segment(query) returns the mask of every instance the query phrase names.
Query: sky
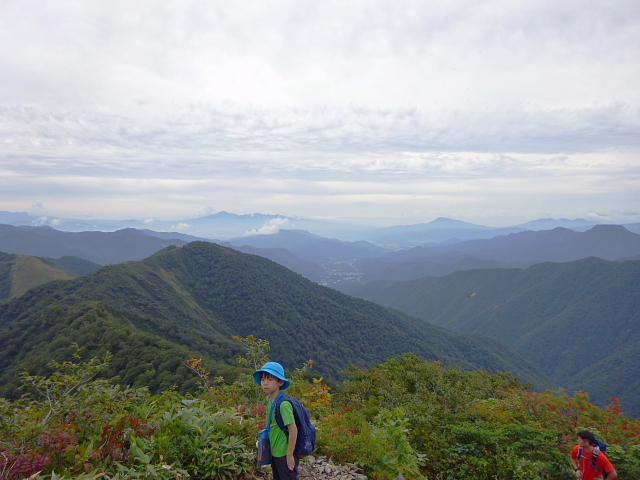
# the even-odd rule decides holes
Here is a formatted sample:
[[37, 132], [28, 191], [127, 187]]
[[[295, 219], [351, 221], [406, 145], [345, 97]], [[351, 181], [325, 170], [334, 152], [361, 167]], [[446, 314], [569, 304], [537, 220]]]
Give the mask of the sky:
[[443, 216], [489, 226], [509, 226], [541, 218], [582, 218], [609, 223], [640, 223], [640, 3], [636, 0], [349, 1], [265, 0], [258, 1], [178, 0], [156, 1], [90, 0], [3, 0], [0, 21], [0, 210], [56, 217], [158, 220], [185, 220], [219, 212], [275, 214], [382, 226], [421, 223]]

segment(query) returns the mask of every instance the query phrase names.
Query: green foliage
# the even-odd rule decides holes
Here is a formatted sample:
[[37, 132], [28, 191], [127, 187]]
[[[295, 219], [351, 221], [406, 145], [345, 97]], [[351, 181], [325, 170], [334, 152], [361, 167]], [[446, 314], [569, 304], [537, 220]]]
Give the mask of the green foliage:
[[[575, 432], [586, 426], [595, 431], [600, 426], [604, 440], [616, 444], [612, 456], [620, 461], [616, 465], [620, 474], [634, 478], [634, 461], [640, 441], [640, 422], [625, 415], [616, 401], [604, 410], [590, 403], [584, 393], [577, 392], [575, 399], [549, 392], [543, 394], [528, 392], [518, 380], [508, 374], [484, 371], [465, 372], [408, 355], [398, 359], [393, 359], [366, 371], [352, 367], [348, 379], [335, 395], [336, 407], [321, 423], [320, 442], [322, 451], [343, 461], [362, 462], [374, 478], [391, 478], [401, 472], [407, 479], [431, 478], [492, 480], [496, 478], [517, 480], [572, 479], [567, 455], [575, 441]], [[397, 439], [399, 443], [394, 445], [390, 439]]]
[[164, 412], [155, 423], [157, 430], [154, 436], [137, 438], [134, 445], [137, 452], [145, 452], [146, 464], [166, 462], [173, 465], [178, 465], [193, 478], [237, 479], [252, 470], [254, 462], [254, 454], [243, 440], [233, 434], [246, 432], [241, 426], [244, 420], [243, 414], [233, 410], [219, 411], [213, 414], [202, 401], [182, 399], [182, 405], [172, 405], [171, 410]]
[[603, 407], [613, 394], [623, 401], [629, 413], [640, 417], [640, 372], [638, 368], [640, 341], [640, 261], [607, 261], [593, 257], [566, 263], [543, 263], [524, 269], [491, 269], [460, 271], [440, 278], [429, 277], [403, 282], [368, 284], [359, 287], [357, 295], [394, 308], [432, 323], [463, 333], [476, 333], [492, 337], [537, 366], [558, 385], [574, 390], [589, 391], [595, 403]]
[[374, 479], [396, 478], [400, 473], [409, 478], [420, 478], [419, 467], [425, 463], [427, 456], [416, 451], [409, 441], [409, 423], [402, 409], [382, 410], [368, 422], [365, 413], [353, 410], [337, 412], [325, 417], [320, 425], [319, 438], [322, 452], [331, 455], [337, 462], [351, 462], [359, 464], [372, 473]]
[[[588, 428], [609, 444], [608, 453], [621, 478], [640, 478], [640, 422], [624, 414], [616, 398], [604, 410], [592, 404], [584, 391], [572, 396], [551, 392], [533, 393], [510, 374], [486, 371], [467, 372], [409, 354], [365, 370], [354, 367], [347, 373], [348, 378], [333, 395], [321, 378], [312, 378], [310, 361], [288, 375], [292, 380], [290, 393], [302, 399], [319, 427], [318, 453], [329, 455], [335, 462], [360, 464], [372, 480], [385, 480], [402, 475], [409, 480], [438, 479], [570, 480], [573, 476], [568, 458], [577, 430]], [[205, 384], [197, 396], [184, 395], [174, 388], [155, 395], [144, 389], [125, 388], [98, 376], [109, 367], [109, 355], [82, 360], [85, 350], [76, 347], [73, 361], [52, 362], [50, 376], [22, 375], [28, 395], [14, 401], [0, 399], [0, 480], [15, 480], [32, 477], [36, 480], [93, 480], [104, 477], [108, 480], [160, 479], [243, 480], [256, 476], [255, 437], [265, 422], [264, 394], [250, 375], [254, 368], [251, 358], [267, 361], [269, 342], [253, 337], [235, 340], [257, 347], [238, 360], [244, 367], [236, 383]], [[191, 375], [207, 379], [209, 375], [202, 363], [191, 357]]]
[[255, 465], [253, 447], [259, 421], [257, 417], [235, 409], [213, 410], [202, 400], [186, 398], [173, 390], [161, 395], [150, 395], [146, 389], [124, 389], [94, 376], [108, 366], [109, 358], [95, 358], [83, 363], [77, 353], [74, 361], [52, 362], [53, 373], [50, 377], [22, 375], [25, 386], [35, 397], [10, 402], [0, 398], [0, 479], [18, 479], [40, 473], [40, 478], [59, 478], [56, 473], [64, 472], [66, 477], [86, 478], [88, 473], [118, 479], [159, 478], [165, 480], [191, 477], [195, 479], [240, 479], [253, 470]]
[[[177, 385], [184, 393], [197, 390], [198, 384], [184, 364], [184, 359], [202, 356], [198, 351], [167, 340], [158, 335], [136, 328], [124, 313], [115, 310], [102, 302], [85, 302], [72, 306], [49, 305], [32, 317], [20, 319], [0, 333], [0, 342], [5, 348], [0, 350], [0, 367], [1, 377], [0, 395], [15, 399], [18, 394], [18, 374], [23, 369], [37, 375], [47, 375], [51, 373], [50, 360], [62, 361], [74, 352], [73, 343], [84, 345], [83, 357], [103, 355], [108, 351], [112, 353], [111, 362], [104, 375], [111, 378], [116, 377], [115, 383], [137, 387], [147, 386], [152, 393], [163, 391]], [[211, 371], [232, 381], [238, 369], [221, 362], [205, 358], [205, 363]]]
[[265, 363], [269, 361], [269, 356], [267, 352], [271, 349], [269, 341], [256, 338], [254, 335], [250, 335], [245, 338], [238, 336], [232, 337], [244, 344], [247, 348], [245, 355], [236, 359], [241, 365], [253, 371], [257, 370], [262, 367]]
[[[21, 374], [21, 380], [24, 390], [33, 390], [46, 406], [45, 415], [42, 421], [43, 426], [53, 417], [63, 412], [71, 412], [77, 406], [78, 398], [72, 395], [76, 392], [80, 393], [87, 403], [91, 403], [96, 400], [94, 397], [96, 393], [103, 391], [108, 384], [107, 380], [98, 380], [92, 383], [91, 389], [82, 389], [93, 380], [99, 372], [105, 370], [110, 362], [110, 353], [103, 358], [96, 357], [84, 364], [69, 361], [62, 363], [52, 361], [50, 365], [54, 373], [48, 377], [30, 375], [27, 371]], [[80, 356], [76, 353], [73, 358], [80, 360]], [[80, 347], [75, 345], [76, 349], [80, 352]]]

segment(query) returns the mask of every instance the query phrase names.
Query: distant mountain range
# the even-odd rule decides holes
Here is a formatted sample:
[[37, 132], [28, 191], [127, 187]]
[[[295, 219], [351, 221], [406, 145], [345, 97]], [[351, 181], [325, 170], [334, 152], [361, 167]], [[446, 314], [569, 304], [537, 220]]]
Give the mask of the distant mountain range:
[[[49, 226], [61, 231], [79, 232], [88, 231], [99, 231], [110, 232], [131, 228], [139, 230], [151, 230], [155, 232], [178, 232], [188, 236], [189, 240], [202, 239], [221, 241], [245, 236], [275, 233], [281, 229], [290, 230], [304, 230], [319, 236], [346, 241], [355, 241], [364, 240], [386, 248], [404, 248], [419, 245], [475, 239], [484, 239], [529, 230], [548, 230], [559, 227], [581, 231], [594, 226], [597, 222], [581, 219], [539, 219], [525, 224], [502, 228], [493, 228], [452, 219], [439, 218], [427, 223], [380, 228], [364, 225], [256, 213], [243, 215], [226, 212], [222, 212], [198, 218], [164, 221], [151, 219], [143, 220], [105, 220], [95, 219], [87, 220], [33, 215], [26, 213], [0, 211], [0, 224], [19, 226]], [[631, 232], [640, 233], [640, 224], [625, 225]]]
[[[566, 263], [541, 263], [525, 269], [497, 269], [460, 271], [438, 278], [430, 277], [401, 282], [377, 281], [354, 288], [351, 294], [389, 306], [432, 323], [460, 332], [488, 335], [513, 349], [538, 366], [556, 382], [570, 390], [587, 390], [597, 404], [604, 405], [612, 395], [621, 398], [625, 411], [640, 417], [640, 284], [640, 261], [611, 262], [594, 257]], [[598, 239], [603, 226], [598, 226], [591, 235]]]
[[[488, 238], [414, 247], [401, 250], [391, 251], [367, 241], [342, 241], [319, 236], [303, 230], [282, 229], [272, 234], [258, 234], [215, 242], [248, 253], [256, 254], [272, 260], [316, 282], [339, 289], [347, 294], [353, 285], [382, 279], [389, 280], [407, 280], [430, 276], [441, 276], [460, 270], [483, 268], [516, 267], [523, 268], [545, 261], [565, 262], [593, 256], [609, 260], [640, 258], [640, 235], [631, 232], [624, 227], [612, 225], [597, 225], [583, 232], [559, 227], [552, 230], [526, 231]], [[49, 227], [37, 227], [0, 225], [0, 252], [28, 255], [58, 259], [65, 256], [77, 257], [93, 263], [103, 265], [143, 259], [169, 245], [182, 245], [200, 238], [175, 232], [171, 233], [129, 228], [113, 232], [62, 232]], [[430, 228], [441, 229], [451, 223], [459, 229], [462, 222], [440, 219]], [[465, 227], [472, 232], [476, 228], [469, 224]]]
[[20, 213], [0, 211], [0, 224], [19, 226], [49, 226], [62, 231], [74, 232], [97, 231], [111, 232], [131, 228], [139, 230], [152, 230], [156, 232], [179, 232], [192, 238], [211, 240], [217, 239], [224, 240], [246, 235], [276, 232], [279, 228], [308, 230], [320, 235], [350, 239], [359, 239], [360, 233], [372, 229], [370, 227], [318, 220], [302, 219], [283, 216], [256, 213], [240, 215], [223, 211], [203, 217], [171, 221], [149, 219], [145, 220], [108, 220], [94, 219], [88, 220], [31, 215], [25, 212]]
[[0, 251], [7, 253], [12, 253], [42, 257], [60, 258], [66, 256], [75, 256], [101, 265], [118, 263], [146, 258], [161, 249], [169, 245], [184, 245], [187, 241], [175, 238], [171, 239], [162, 239], [131, 228], [113, 232], [62, 232], [49, 227], [17, 227], [9, 225], [0, 225]]
[[339, 240], [322, 237], [303, 230], [283, 230], [277, 233], [268, 235], [254, 235], [231, 239], [227, 242], [238, 247], [249, 246], [256, 248], [283, 248], [301, 258], [321, 264], [323, 263], [379, 256], [388, 251], [369, 242], [364, 241], [350, 242], [343, 242]]
[[211, 374], [233, 378], [241, 345], [232, 339], [233, 335], [253, 335], [271, 341], [271, 357], [290, 369], [301, 365], [310, 358], [317, 361], [317, 373], [334, 379], [351, 364], [367, 367], [407, 352], [469, 369], [484, 368], [515, 372], [541, 386], [548, 383], [537, 369], [495, 341], [483, 336], [454, 333], [390, 309], [321, 286], [265, 258], [247, 254], [209, 242], [192, 242], [183, 246], [171, 246], [142, 261], [133, 261], [105, 267], [73, 280], [51, 282], [32, 289], [0, 308], [0, 396], [17, 395], [18, 373], [27, 369], [32, 373], [46, 372], [46, 365], [51, 359], [64, 360], [73, 353], [73, 342], [85, 347], [88, 355], [111, 350], [113, 358], [110, 374], [120, 376], [122, 384], [147, 385], [155, 392], [178, 384], [185, 391], [198, 383], [183, 365], [186, 358], [203, 358]]
[[541, 262], [568, 262], [589, 257], [596, 257], [608, 260], [620, 260], [631, 259], [640, 256], [640, 235], [631, 232], [624, 227], [615, 225], [597, 225], [584, 232], [558, 227], [552, 230], [536, 231], [527, 231], [481, 240], [472, 240], [450, 244], [443, 244], [430, 247], [417, 247], [397, 252], [392, 252], [376, 258], [362, 259], [354, 262], [354, 268], [359, 274], [356, 281], [335, 286], [349, 293], [352, 286], [378, 280], [408, 280], [431, 276], [442, 276], [456, 271], [483, 268], [524, 268]]

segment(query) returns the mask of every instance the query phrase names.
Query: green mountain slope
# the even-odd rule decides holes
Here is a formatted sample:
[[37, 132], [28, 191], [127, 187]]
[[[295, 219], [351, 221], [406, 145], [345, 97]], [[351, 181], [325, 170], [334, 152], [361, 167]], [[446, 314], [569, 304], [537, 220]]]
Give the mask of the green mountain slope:
[[36, 257], [24, 255], [7, 254], [0, 252], [0, 301], [19, 296], [32, 288], [43, 284], [53, 280], [67, 280], [75, 276], [64, 270], [51, 265]]
[[144, 260], [108, 266], [77, 279], [44, 285], [0, 308], [0, 383], [15, 385], [15, 375], [23, 367], [41, 368], [45, 360], [60, 355], [75, 342], [93, 351], [111, 350], [114, 355], [113, 371], [130, 383], [162, 388], [186, 382], [183, 360], [193, 357], [204, 357], [212, 374], [233, 375], [234, 360], [241, 352], [239, 343], [230, 339], [234, 335], [253, 335], [271, 341], [271, 356], [292, 369], [310, 358], [317, 362], [318, 373], [334, 377], [352, 363], [365, 367], [406, 352], [414, 352], [428, 359], [436, 359], [465, 368], [485, 368], [517, 372], [525, 379], [540, 383], [546, 382], [535, 368], [491, 339], [451, 332], [381, 306], [345, 295], [314, 283], [267, 259], [206, 242], [193, 242], [183, 247], [169, 247]]
[[46, 257], [42, 257], [41, 260], [48, 264], [68, 272], [74, 276], [84, 275], [92, 272], [102, 267], [103, 266], [75, 256], [64, 256], [58, 259]]
[[433, 323], [461, 332], [486, 334], [510, 347], [538, 366], [554, 380], [572, 390], [579, 389], [588, 391], [596, 402], [604, 404], [610, 396], [619, 396], [628, 411], [640, 414], [640, 261], [614, 262], [593, 258], [566, 263], [544, 263], [524, 269], [500, 269], [457, 272], [444, 277], [392, 283], [380, 283], [362, 286], [355, 294], [395, 308]]

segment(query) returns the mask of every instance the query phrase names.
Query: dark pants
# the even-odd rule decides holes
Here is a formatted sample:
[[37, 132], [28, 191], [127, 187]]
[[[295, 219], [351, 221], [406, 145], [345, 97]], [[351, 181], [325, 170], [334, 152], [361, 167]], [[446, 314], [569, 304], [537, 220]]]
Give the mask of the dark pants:
[[296, 466], [294, 470], [289, 470], [286, 457], [272, 457], [272, 461], [271, 463], [273, 475], [273, 480], [298, 480], [298, 471], [299, 459], [298, 455], [294, 453], [295, 462]]

